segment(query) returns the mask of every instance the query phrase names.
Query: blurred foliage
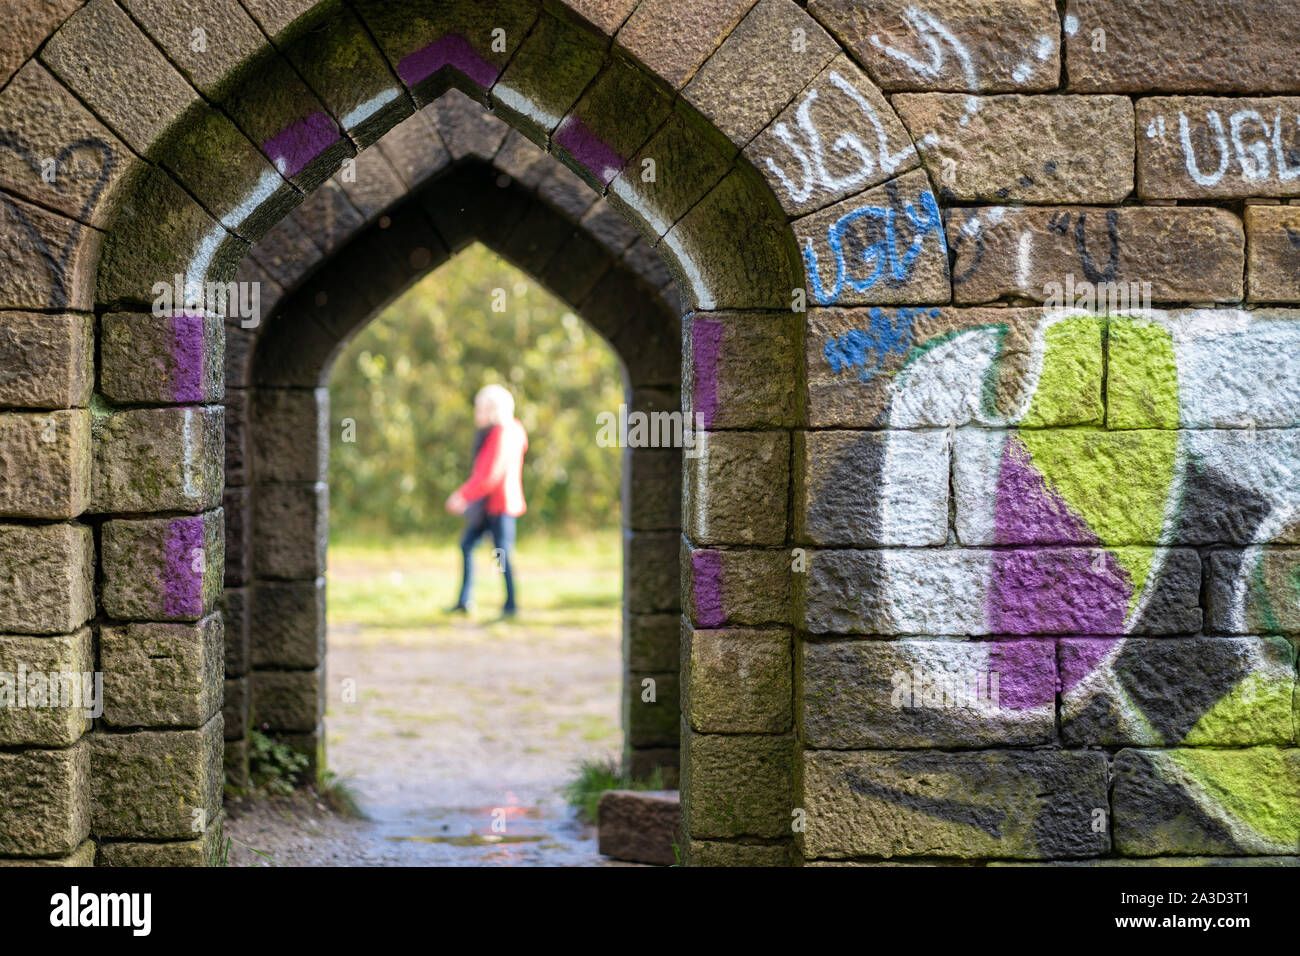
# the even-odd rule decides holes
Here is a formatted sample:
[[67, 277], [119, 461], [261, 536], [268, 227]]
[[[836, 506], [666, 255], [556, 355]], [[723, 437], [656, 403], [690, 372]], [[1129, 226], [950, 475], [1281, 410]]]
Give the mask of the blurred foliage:
[[[461, 523], [442, 509], [446, 497], [468, 477], [474, 429], [472, 402], [477, 389], [494, 381], [511, 389], [530, 442], [523, 479], [529, 515], [521, 530], [540, 527], [559, 531], [615, 526], [619, 520], [620, 451], [596, 445], [596, 413], [616, 410], [625, 398], [617, 359], [601, 337], [535, 282], [483, 247], [475, 244], [420, 281], [381, 313], [343, 349], [331, 377], [331, 438], [330, 483], [332, 532], [349, 536], [449, 532]], [[345, 419], [355, 420], [354, 441], [346, 441]]]

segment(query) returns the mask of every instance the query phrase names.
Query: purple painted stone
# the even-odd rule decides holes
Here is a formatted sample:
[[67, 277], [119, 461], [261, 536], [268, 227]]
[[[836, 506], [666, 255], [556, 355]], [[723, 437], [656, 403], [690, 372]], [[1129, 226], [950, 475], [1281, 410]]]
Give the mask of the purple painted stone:
[[705, 428], [711, 427], [717, 408], [717, 366], [723, 332], [722, 323], [716, 320], [696, 319], [692, 326], [693, 409]]
[[999, 706], [1017, 710], [1038, 707], [1054, 701], [1056, 692], [1056, 670], [1055, 641], [1051, 639], [1027, 639], [1010, 641], [999, 641], [990, 646], [989, 669], [999, 674], [998, 702]]
[[723, 606], [721, 553], [710, 550], [695, 550], [691, 556], [696, 617], [702, 627], [716, 627], [722, 625], [726, 618]]
[[202, 313], [180, 312], [172, 315], [171, 384], [172, 399], [178, 403], [198, 403], [204, 400], [203, 383], [205, 322]]
[[[994, 632], [1010, 634], [1071, 633], [1094, 634], [1121, 634], [1133, 588], [1111, 551], [1077, 548], [1023, 547], [994, 553], [986, 608], [989, 626]], [[995, 539], [999, 544], [1029, 541], [1071, 541], [1097, 545], [1098, 541], [1087, 526], [1049, 486], [1033, 466], [1027, 449], [1017, 436], [1010, 435], [1003, 456], [994, 513]], [[1101, 567], [1094, 570], [1094, 559], [1101, 554]]]
[[597, 179], [607, 186], [618, 174], [626, 162], [613, 147], [606, 143], [580, 119], [571, 115], [564, 119], [554, 135], [554, 142], [567, 151]]
[[477, 53], [463, 35], [450, 33], [403, 58], [398, 65], [398, 76], [410, 89], [448, 65], [457, 70], [484, 89], [490, 88], [499, 76], [500, 70]]
[[1080, 683], [1103, 662], [1107, 655], [1121, 646], [1123, 641], [1112, 638], [1074, 638], [1062, 643], [1060, 659], [1060, 689], [1067, 693]]
[[296, 175], [314, 159], [339, 139], [339, 131], [331, 117], [320, 111], [315, 111], [304, 119], [295, 121], [263, 143], [263, 149], [281, 174], [288, 177]]
[[165, 566], [163, 570], [163, 614], [165, 618], [196, 617], [203, 613], [203, 572], [194, 568], [195, 551], [202, 553], [204, 544], [204, 521], [200, 515], [173, 520], [168, 528], [165, 544]]

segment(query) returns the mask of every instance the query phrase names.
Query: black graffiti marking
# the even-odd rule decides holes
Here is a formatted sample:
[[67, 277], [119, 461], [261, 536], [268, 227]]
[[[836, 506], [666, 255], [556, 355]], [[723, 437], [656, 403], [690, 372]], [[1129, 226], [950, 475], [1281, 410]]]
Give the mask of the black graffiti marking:
[[[1082, 269], [1087, 280], [1094, 283], [1115, 281], [1118, 277], [1119, 263], [1118, 210], [1110, 209], [1106, 216], [1108, 251], [1108, 260], [1105, 270], [1098, 270], [1088, 248], [1086, 230], [1086, 212], [1079, 212], [1074, 220], [1073, 235], [1076, 251], [1080, 259]], [[1064, 237], [1069, 234], [1072, 214], [1068, 212], [1052, 214], [1048, 221], [1048, 230]]]
[[[958, 227], [949, 234], [948, 245], [949, 265], [954, 284], [961, 284], [970, 279], [980, 269], [985, 249], [982, 223], [972, 234], [968, 234], [964, 228]], [[968, 241], [973, 243], [972, 261], [968, 268], [959, 274], [955, 271], [960, 248]], [[951, 220], [951, 212], [944, 221], [945, 232], [948, 232], [948, 225]], [[964, 222], [970, 222], [969, 218]]]
[[1107, 268], [1103, 271], [1098, 271], [1088, 251], [1085, 230], [1086, 213], [1080, 211], [1075, 222], [1074, 233], [1076, 247], [1086, 279], [1092, 282], [1114, 282], [1118, 277], [1119, 268], [1118, 214], [1117, 210], [1112, 209], [1107, 211], [1106, 222], [1107, 226], [1108, 256]]
[[1300, 249], [1300, 233], [1294, 230], [1289, 227], [1285, 227], [1286, 234], [1293, 248]]
[[[20, 223], [36, 247], [51, 278], [50, 308], [66, 308], [69, 303], [66, 274], [67, 262], [76, 246], [84, 226], [83, 222], [94, 208], [116, 165], [116, 159], [109, 144], [99, 137], [86, 137], [64, 147], [54, 158], [55, 180], [52, 184], [57, 191], [63, 192], [58, 173], [76, 152], [83, 149], [93, 149], [99, 153], [99, 175], [70, 230], [66, 241], [58, 251], [51, 249], [41, 232], [10, 197], [0, 193], [6, 208]], [[41, 161], [16, 133], [3, 129], [0, 133], [0, 148], [6, 148], [25, 161], [39, 177], [41, 171]]]
[[973, 826], [997, 839], [1002, 838], [1001, 828], [1006, 816], [1005, 811], [992, 807], [982, 807], [936, 797], [926, 797], [889, 787], [872, 780], [861, 771], [849, 770], [845, 772], [845, 779], [850, 789], [855, 793], [878, 798], [903, 807], [943, 819]]

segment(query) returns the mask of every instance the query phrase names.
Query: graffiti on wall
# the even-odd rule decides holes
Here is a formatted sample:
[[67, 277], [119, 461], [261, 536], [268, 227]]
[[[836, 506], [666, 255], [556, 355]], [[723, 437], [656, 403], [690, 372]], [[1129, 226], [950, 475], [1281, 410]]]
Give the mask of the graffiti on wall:
[[[877, 596], [857, 624], [866, 634], [953, 634], [953, 640], [894, 642], [895, 673], [996, 673], [1000, 701], [929, 718], [927, 745], [1053, 742], [1056, 708], [1066, 744], [1172, 748], [1294, 744], [1295, 650], [1282, 635], [1300, 630], [1300, 488], [1291, 471], [1300, 454], [1300, 392], [1293, 383], [1300, 346], [1300, 322], [1232, 310], [1148, 311], [1126, 316], [1008, 309], [1008, 322], [958, 328], [923, 340], [911, 318], [873, 310], [863, 328], [826, 337], [822, 343], [825, 364], [845, 387], [888, 379], [887, 452], [866, 484], [877, 489], [880, 528], [912, 528], [925, 521], [923, 495], [890, 493], [891, 487], [916, 487], [916, 431], [943, 429], [951, 436], [953, 536], [945, 550], [922, 552], [929, 581], [951, 577], [950, 590], [930, 592], [898, 541], [880, 540], [883, 550], [864, 553]], [[1166, 804], [1197, 817], [1202, 843], [1225, 852], [1294, 853], [1295, 823], [1277, 820], [1265, 805], [1278, 796], [1242, 797], [1233, 763], [1183, 748], [1133, 770], [1158, 776]], [[882, 368], [876, 357], [902, 348], [907, 356]], [[1208, 594], [1205, 621], [1199, 605], [1202, 580]]]

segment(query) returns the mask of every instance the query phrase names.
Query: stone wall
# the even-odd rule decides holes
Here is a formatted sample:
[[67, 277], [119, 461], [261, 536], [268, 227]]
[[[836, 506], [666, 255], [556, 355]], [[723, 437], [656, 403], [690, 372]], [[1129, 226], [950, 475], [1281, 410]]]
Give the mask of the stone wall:
[[[17, 860], [202, 863], [219, 829], [223, 659], [248, 651], [226, 703], [242, 721], [240, 696], [320, 705], [316, 657], [255, 661], [256, 637], [222, 635], [273, 584], [315, 587], [318, 533], [272, 541], [282, 514], [315, 529], [320, 476], [278, 461], [277, 420], [306, 435], [321, 422], [317, 378], [351, 324], [466, 238], [465, 222], [501, 225], [500, 248], [548, 283], [583, 282], [580, 262], [618, 260], [574, 301], [595, 325], [642, 287], [684, 314], [680, 329], [655, 306], [618, 351], [646, 363], [647, 403], [680, 401], [705, 424], [703, 454], [682, 461], [681, 535], [660, 501], [627, 536], [627, 584], [629, 674], [656, 675], [660, 701], [680, 692], [684, 844], [691, 863], [1120, 861], [1137, 858], [1295, 860], [1300, 847], [1296, 664], [1297, 446], [1297, 229], [1288, 200], [1300, 197], [1300, 15], [1284, 0], [960, 0], [699, 0], [487, 0], [483, 2], [72, 0], [25, 3], [0, 48], [0, 664], [51, 672], [103, 671], [104, 714], [22, 707], [0, 718], [0, 854]], [[318, 331], [303, 357], [245, 339], [238, 315], [158, 307], [154, 283], [260, 281]], [[451, 177], [505, 171], [515, 199], [477, 218], [421, 182], [441, 143]], [[327, 252], [347, 247], [356, 255], [360, 306], [312, 314], [319, 293], [345, 295]], [[667, 760], [673, 728], [628, 697], [628, 735]], [[640, 236], [613, 251], [595, 208], [621, 213]], [[677, 607], [661, 600], [680, 562], [680, 659], [668, 650]], [[568, 168], [529, 180], [526, 141]], [[317, 734], [312, 712], [283, 721]], [[574, 248], [539, 262], [551, 239]], [[356, 182], [334, 178], [355, 157]]]

